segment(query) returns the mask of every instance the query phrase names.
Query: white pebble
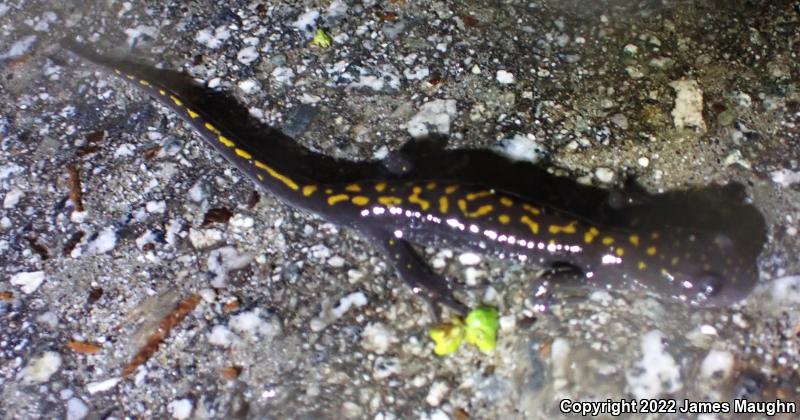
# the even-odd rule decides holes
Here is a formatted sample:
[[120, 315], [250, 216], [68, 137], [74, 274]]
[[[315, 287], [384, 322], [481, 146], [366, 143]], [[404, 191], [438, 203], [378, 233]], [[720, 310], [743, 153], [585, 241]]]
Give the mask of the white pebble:
[[36, 383], [43, 383], [49, 380], [52, 375], [60, 368], [62, 361], [60, 354], [52, 351], [46, 351], [39, 357], [30, 361], [27, 365], [20, 373], [23, 384], [28, 385]]
[[436, 407], [440, 405], [442, 401], [449, 391], [449, 387], [447, 383], [443, 381], [436, 381], [430, 386], [429, 391], [425, 399], [428, 404], [433, 407]]
[[91, 394], [95, 394], [95, 393], [109, 390], [115, 387], [120, 380], [120, 378], [113, 378], [102, 381], [92, 382], [87, 384], [86, 387], [87, 391]]
[[191, 228], [189, 231], [189, 239], [195, 249], [200, 249], [209, 247], [221, 241], [223, 236], [222, 232], [216, 229], [199, 229]]
[[17, 188], [12, 188], [6, 195], [3, 202], [3, 208], [8, 209], [16, 207], [20, 200], [24, 195], [23, 191]]
[[473, 253], [468, 252], [461, 254], [458, 258], [461, 264], [466, 265], [475, 265], [480, 263], [481, 259], [480, 255]]
[[394, 331], [380, 322], [375, 322], [367, 325], [363, 330], [361, 344], [364, 349], [379, 354], [383, 354], [391, 348], [398, 340]]
[[339, 268], [344, 266], [345, 262], [344, 258], [340, 256], [334, 256], [328, 259], [328, 264], [332, 267]]
[[147, 202], [145, 207], [147, 211], [147, 212], [152, 213], [162, 214], [165, 212], [166, 208], [166, 202], [162, 200], [163, 201], [151, 201]]
[[504, 84], [511, 84], [515, 82], [515, 78], [513, 74], [504, 70], [498, 70], [496, 74], [496, 79], [499, 83]]
[[237, 60], [241, 63], [247, 65], [251, 64], [253, 62], [257, 59], [259, 55], [255, 47], [249, 46], [240, 50], [237, 54]]
[[446, 135], [450, 133], [450, 127], [452, 119], [457, 115], [456, 100], [448, 99], [450, 100], [434, 100], [426, 103], [421, 106], [419, 112], [411, 118], [406, 125], [410, 135], [415, 138], [425, 137], [431, 134], [442, 134]]
[[513, 137], [504, 139], [502, 148], [496, 150], [510, 159], [520, 161], [526, 161], [535, 163], [546, 156], [546, 150], [536, 139], [534, 135], [530, 133], [524, 134], [517, 133]]
[[277, 84], [282, 85], [289, 85], [294, 77], [295, 76], [294, 72], [291, 68], [285, 67], [277, 67], [272, 71], [271, 75], [273, 79]]
[[645, 168], [649, 166], [650, 160], [646, 157], [640, 157], [637, 161], [639, 165]]
[[44, 271], [37, 271], [33, 272], [23, 272], [13, 275], [10, 280], [12, 285], [21, 286], [21, 290], [26, 294], [30, 294], [37, 290], [44, 280]]
[[600, 182], [605, 183], [609, 183], [613, 181], [615, 174], [611, 169], [603, 167], [595, 169], [595, 176]]
[[193, 408], [193, 404], [191, 400], [187, 399], [181, 399], [170, 402], [167, 407], [168, 411], [171, 413], [173, 418], [180, 420], [188, 419], [191, 415]]
[[361, 307], [367, 304], [368, 300], [365, 294], [361, 292], [354, 292], [340, 299], [336, 306], [332, 310], [334, 317], [337, 319], [344, 315], [348, 311], [353, 307]]
[[640, 399], [649, 398], [656, 398], [662, 395], [675, 393], [684, 387], [680, 375], [680, 369], [674, 358], [664, 348], [662, 332], [653, 330], [642, 336], [640, 345], [642, 354], [642, 359], [634, 364], [626, 373], [627, 391], [635, 397]]
[[237, 86], [242, 92], [249, 95], [259, 92], [261, 89], [261, 84], [257, 80], [253, 79], [248, 79], [238, 82]]
[[250, 229], [254, 226], [255, 223], [254, 218], [237, 213], [232, 216], [229, 220], [229, 224], [238, 231], [246, 231]]
[[66, 420], [79, 420], [84, 418], [89, 412], [89, 408], [81, 399], [76, 397], [71, 397], [67, 402], [67, 407]]
[[233, 332], [229, 330], [226, 326], [222, 325], [217, 325], [212, 328], [211, 332], [207, 336], [208, 340], [210, 344], [219, 346], [226, 347], [230, 346], [233, 341], [236, 337]]
[[706, 378], [711, 379], [724, 379], [728, 377], [732, 371], [734, 363], [734, 357], [729, 351], [715, 350], [711, 350], [704, 359], [701, 365], [701, 375]]
[[673, 118], [674, 126], [679, 129], [683, 129], [688, 127], [696, 129], [702, 132], [706, 132], [706, 125], [703, 116], [703, 93], [698, 84], [695, 80], [687, 80], [683, 79], [674, 81], [669, 84], [676, 92], [675, 104], [671, 114]]

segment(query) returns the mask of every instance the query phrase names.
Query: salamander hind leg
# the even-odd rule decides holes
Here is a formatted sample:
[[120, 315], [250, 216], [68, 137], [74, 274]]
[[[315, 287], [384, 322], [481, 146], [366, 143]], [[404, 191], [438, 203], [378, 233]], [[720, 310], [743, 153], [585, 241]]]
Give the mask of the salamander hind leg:
[[[584, 301], [587, 296], [581, 292], [588, 291], [591, 286], [586, 283], [586, 278], [584, 272], [579, 268], [573, 265], [566, 263], [555, 263], [541, 274], [534, 287], [531, 298], [534, 307], [540, 312], [548, 312], [551, 306], [567, 302]], [[559, 294], [557, 299], [555, 294]]]
[[389, 233], [376, 229], [369, 229], [364, 232], [390, 261], [395, 268], [399, 276], [410, 288], [413, 293], [432, 304], [440, 304], [448, 307], [462, 315], [466, 314], [468, 308], [455, 299], [451, 285], [441, 276], [433, 272], [428, 265], [407, 241], [396, 238]]

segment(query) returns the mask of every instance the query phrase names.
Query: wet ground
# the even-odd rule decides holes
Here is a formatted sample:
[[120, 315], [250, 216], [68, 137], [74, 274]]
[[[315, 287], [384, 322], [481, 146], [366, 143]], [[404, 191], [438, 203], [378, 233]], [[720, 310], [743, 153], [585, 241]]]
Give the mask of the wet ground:
[[[489, 7], [482, 2], [234, 2], [91, 2], [78, 6], [60, 1], [0, 1], [0, 416], [6, 418], [207, 417], [380, 418], [549, 418], [560, 415], [561, 401], [612, 401], [661, 398], [729, 403], [729, 412], [703, 418], [734, 418], [734, 400], [798, 402], [800, 389], [800, 277], [798, 223], [800, 216], [800, 3], [789, 1], [567, 1], [511, 1]], [[469, 286], [470, 299], [499, 307], [502, 317], [498, 347], [491, 355], [466, 347], [448, 358], [434, 356], [426, 331], [433, 321], [424, 303], [413, 298], [367, 240], [260, 194], [173, 114], [133, 88], [75, 60], [55, 43], [69, 33], [110, 52], [186, 72], [207, 85], [230, 92], [255, 118], [279, 127], [313, 150], [354, 160], [383, 157], [414, 136], [442, 133], [452, 148], [496, 148], [521, 159], [544, 161], [580, 182], [617, 188], [629, 176], [654, 192], [738, 181], [767, 221], [769, 239], [759, 259], [761, 281], [755, 293], [738, 306], [702, 310], [621, 291], [592, 293], [588, 299], [566, 299], [545, 314], [536, 312], [530, 291], [539, 269], [438, 248], [424, 250], [434, 268]], [[329, 49], [311, 42], [316, 27], [333, 37]]]

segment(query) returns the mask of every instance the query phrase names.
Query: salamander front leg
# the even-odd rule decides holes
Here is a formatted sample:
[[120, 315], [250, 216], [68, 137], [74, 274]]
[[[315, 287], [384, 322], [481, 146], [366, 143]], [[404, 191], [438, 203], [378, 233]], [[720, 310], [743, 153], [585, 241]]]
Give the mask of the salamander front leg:
[[[585, 281], [585, 275], [581, 269], [573, 265], [566, 263], [555, 263], [541, 274], [532, 295], [531, 299], [536, 309], [540, 312], [548, 312], [550, 307], [556, 303], [556, 299], [554, 295], [565, 290], [571, 293], [560, 297], [558, 301], [582, 301], [586, 299], [586, 295], [580, 295], [580, 290], [586, 290], [588, 286]], [[570, 294], [577, 291], [579, 295]]]
[[379, 230], [370, 230], [365, 232], [390, 260], [394, 266], [400, 278], [410, 287], [412, 292], [432, 304], [441, 304], [448, 307], [462, 315], [466, 314], [468, 308], [456, 300], [453, 295], [451, 286], [444, 278], [433, 272], [427, 264], [418, 254], [406, 240], [398, 239], [389, 233]]

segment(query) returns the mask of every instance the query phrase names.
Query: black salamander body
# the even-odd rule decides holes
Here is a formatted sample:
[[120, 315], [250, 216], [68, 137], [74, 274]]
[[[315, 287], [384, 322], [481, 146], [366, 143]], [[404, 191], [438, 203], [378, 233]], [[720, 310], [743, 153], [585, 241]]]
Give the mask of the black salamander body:
[[565, 263], [577, 269], [579, 285], [602, 289], [637, 288], [673, 299], [699, 305], [719, 305], [735, 302], [748, 295], [757, 281], [758, 273], [753, 256], [739, 257], [737, 243], [725, 234], [690, 228], [647, 229], [643, 230], [606, 227], [569, 213], [489, 186], [462, 183], [457, 179], [438, 179], [432, 176], [425, 179], [353, 179], [348, 182], [333, 182], [315, 174], [312, 162], [286, 160], [278, 153], [269, 153], [269, 147], [256, 144], [228, 127], [225, 121], [213, 120], [188, 97], [155, 78], [159, 71], [142, 65], [99, 55], [78, 44], [67, 42], [65, 46], [83, 58], [109, 70], [138, 87], [174, 111], [197, 131], [203, 139], [263, 189], [293, 206], [316, 214], [327, 220], [358, 230], [373, 241], [394, 264], [399, 274], [416, 294], [460, 310], [464, 307], [454, 299], [448, 282], [433, 273], [409, 243], [450, 247], [547, 266]]

